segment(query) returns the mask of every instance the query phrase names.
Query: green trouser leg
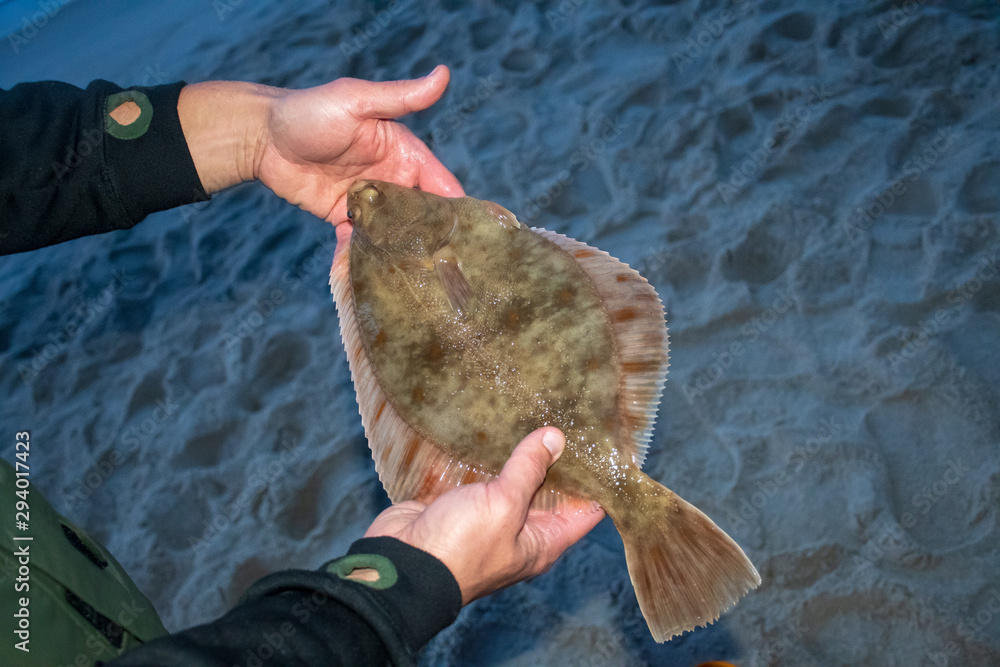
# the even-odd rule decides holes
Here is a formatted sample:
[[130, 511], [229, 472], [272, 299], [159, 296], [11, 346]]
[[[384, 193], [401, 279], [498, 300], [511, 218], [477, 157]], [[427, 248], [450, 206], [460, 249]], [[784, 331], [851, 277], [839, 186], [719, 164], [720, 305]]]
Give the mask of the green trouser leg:
[[0, 665], [55, 667], [65, 665], [85, 667], [109, 661], [133, 647], [167, 633], [151, 604], [109, 552], [56, 512], [24, 474], [19, 478], [10, 463], [0, 458], [0, 614], [3, 630], [0, 634]]

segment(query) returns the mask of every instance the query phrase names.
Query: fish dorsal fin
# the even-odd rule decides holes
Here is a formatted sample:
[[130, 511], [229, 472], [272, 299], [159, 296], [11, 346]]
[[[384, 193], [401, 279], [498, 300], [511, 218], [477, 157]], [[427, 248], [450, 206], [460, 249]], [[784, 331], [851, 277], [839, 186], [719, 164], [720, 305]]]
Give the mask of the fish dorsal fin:
[[408, 499], [428, 503], [441, 494], [462, 484], [491, 481], [496, 475], [445, 455], [436, 444], [413, 429], [399, 414], [378, 382], [373, 368], [364, 350], [349, 277], [349, 252], [341, 251], [335, 257], [330, 278], [330, 284], [339, 315], [342, 337], [356, 391], [362, 421], [380, 480], [393, 504]]
[[607, 313], [623, 372], [621, 408], [626, 419], [634, 448], [632, 453], [637, 465], [641, 466], [646, 457], [669, 364], [669, 346], [664, 308], [654, 288], [636, 271], [607, 253], [560, 234], [539, 228], [532, 230], [571, 254], [593, 282]]

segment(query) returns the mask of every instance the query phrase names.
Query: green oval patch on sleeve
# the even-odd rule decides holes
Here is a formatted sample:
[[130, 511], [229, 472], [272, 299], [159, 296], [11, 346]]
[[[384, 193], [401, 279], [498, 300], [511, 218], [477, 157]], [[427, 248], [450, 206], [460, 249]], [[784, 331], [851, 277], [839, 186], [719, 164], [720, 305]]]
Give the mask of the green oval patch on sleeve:
[[[150, 126], [153, 114], [153, 107], [147, 96], [143, 92], [134, 90], [127, 90], [108, 96], [106, 106], [106, 132], [116, 138], [124, 140], [136, 139], [144, 135]], [[126, 102], [133, 102], [139, 107], [140, 113], [137, 119], [127, 125], [122, 125], [111, 116], [112, 112]]]
[[328, 564], [327, 571], [342, 579], [346, 579], [354, 571], [358, 569], [375, 569], [380, 577], [375, 581], [366, 581], [358, 579], [350, 579], [350, 581], [360, 583], [379, 590], [389, 588], [396, 583], [398, 576], [395, 566], [389, 559], [383, 556], [374, 554], [353, 554], [334, 561]]

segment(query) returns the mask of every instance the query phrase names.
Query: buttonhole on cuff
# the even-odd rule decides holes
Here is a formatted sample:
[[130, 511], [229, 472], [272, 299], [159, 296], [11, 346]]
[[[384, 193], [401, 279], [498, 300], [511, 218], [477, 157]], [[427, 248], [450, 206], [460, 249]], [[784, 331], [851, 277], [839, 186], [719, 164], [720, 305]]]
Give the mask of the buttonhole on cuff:
[[[377, 589], [386, 589], [394, 585], [398, 578], [396, 569], [392, 562], [384, 556], [373, 554], [353, 554], [333, 561], [326, 567], [327, 571], [336, 576]], [[353, 573], [360, 570], [367, 570], [375, 572], [366, 572], [363, 576], [349, 577]], [[367, 580], [371, 577], [375, 580]]]
[[144, 135], [150, 126], [153, 114], [152, 104], [144, 93], [134, 90], [127, 90], [108, 96], [106, 103], [105, 128], [108, 134], [118, 139], [127, 140], [135, 139]]

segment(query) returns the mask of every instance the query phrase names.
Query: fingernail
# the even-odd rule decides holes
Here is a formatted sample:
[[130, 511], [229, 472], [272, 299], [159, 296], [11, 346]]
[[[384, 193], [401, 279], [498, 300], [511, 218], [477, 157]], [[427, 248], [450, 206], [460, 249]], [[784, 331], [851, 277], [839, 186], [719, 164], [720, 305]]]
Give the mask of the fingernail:
[[553, 458], [553, 463], [558, 460], [565, 446], [565, 440], [562, 434], [557, 431], [547, 431], [543, 436], [542, 440], [543, 444], [549, 451]]

